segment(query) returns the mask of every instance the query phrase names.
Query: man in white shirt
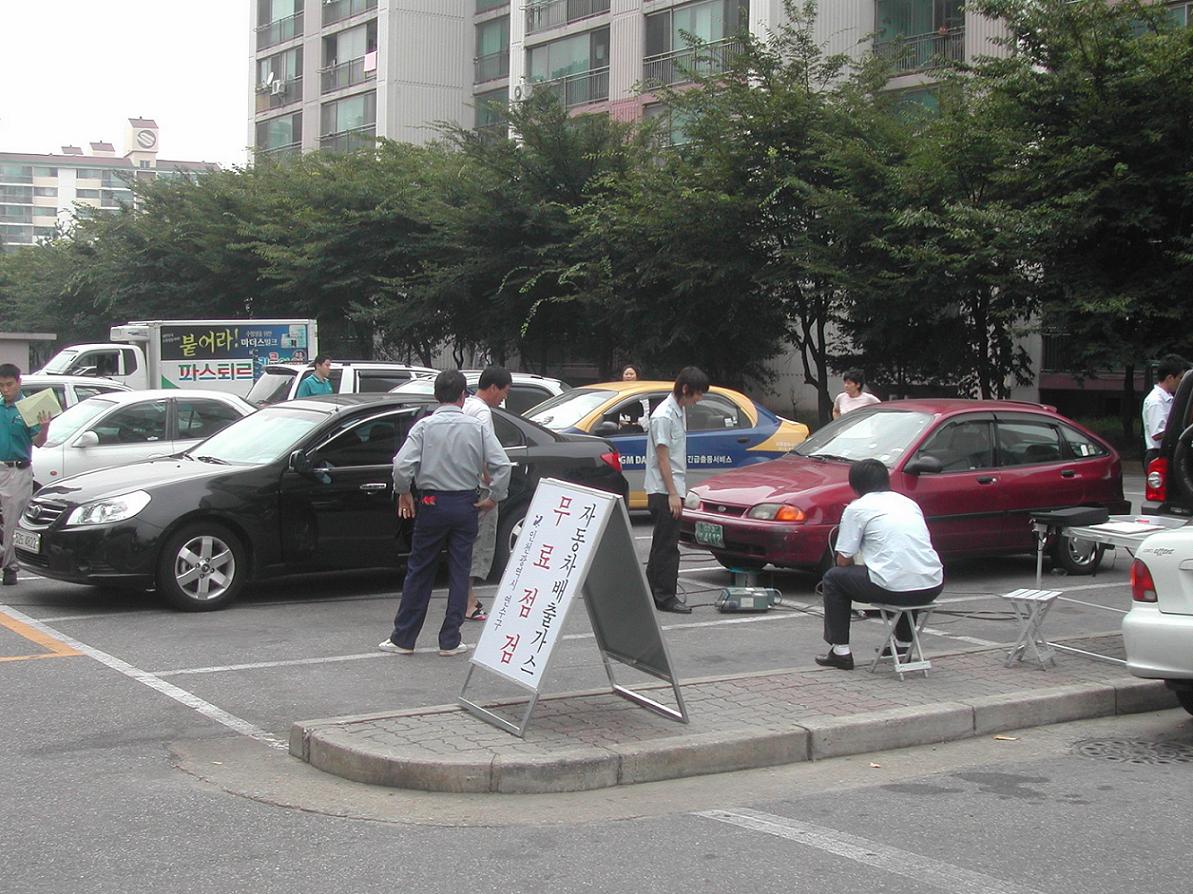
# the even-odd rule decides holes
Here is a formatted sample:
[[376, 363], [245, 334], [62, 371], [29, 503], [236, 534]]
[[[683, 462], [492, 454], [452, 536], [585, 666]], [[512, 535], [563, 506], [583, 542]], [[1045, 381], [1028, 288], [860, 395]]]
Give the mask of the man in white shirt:
[[1173, 402], [1173, 398], [1184, 372], [1188, 365], [1183, 359], [1175, 355], [1167, 355], [1158, 362], [1156, 373], [1156, 383], [1151, 391], [1145, 398], [1142, 405], [1142, 426], [1144, 441], [1144, 465], [1145, 473], [1151, 461], [1157, 457]]
[[880, 403], [880, 399], [870, 392], [864, 391], [865, 381], [863, 371], [856, 369], [846, 371], [843, 375], [844, 391], [835, 397], [832, 413], [834, 419], [854, 410]]
[[[473, 549], [470, 576], [469, 605], [464, 620], [481, 621], [488, 619], [483, 606], [474, 592], [478, 582], [488, 577], [494, 557], [499, 509], [495, 506], [487, 511], [482, 510], [478, 520], [478, 530]], [[479, 378], [476, 392], [465, 399], [463, 410], [465, 415], [478, 418], [496, 438], [491, 408], [500, 406], [508, 395], [512, 382], [512, 375], [505, 369], [498, 366], [491, 366], [483, 370]]]
[[646, 451], [645, 488], [653, 529], [646, 575], [656, 607], [661, 611], [688, 614], [692, 609], [678, 598], [678, 575], [680, 560], [678, 544], [683, 505], [686, 494], [686, 408], [695, 405], [709, 389], [709, 377], [698, 368], [690, 366], [681, 370], [673, 386], [673, 391], [650, 415]]
[[[874, 458], [856, 462], [850, 469], [849, 484], [859, 496], [843, 512], [836, 545], [836, 566], [827, 571], [822, 581], [824, 612], [824, 637], [831, 647], [826, 656], [814, 658], [817, 664], [849, 671], [855, 666], [849, 643], [852, 600], [897, 605], [919, 605], [933, 600], [943, 590], [943, 569], [939, 558], [932, 546], [923, 514], [915, 501], [890, 490], [889, 474], [884, 464]], [[912, 636], [907, 616], [901, 616], [895, 633], [900, 654], [910, 646]], [[854, 564], [859, 551], [864, 555], [865, 565]]]

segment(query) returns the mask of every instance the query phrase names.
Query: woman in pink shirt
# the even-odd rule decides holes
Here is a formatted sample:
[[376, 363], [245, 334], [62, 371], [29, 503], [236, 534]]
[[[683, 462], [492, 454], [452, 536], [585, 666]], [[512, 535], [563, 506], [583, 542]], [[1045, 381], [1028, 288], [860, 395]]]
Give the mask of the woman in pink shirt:
[[863, 371], [856, 369], [846, 371], [843, 375], [844, 391], [837, 396], [834, 402], [832, 415], [834, 419], [854, 410], [881, 402], [873, 393], [863, 391], [865, 383]]

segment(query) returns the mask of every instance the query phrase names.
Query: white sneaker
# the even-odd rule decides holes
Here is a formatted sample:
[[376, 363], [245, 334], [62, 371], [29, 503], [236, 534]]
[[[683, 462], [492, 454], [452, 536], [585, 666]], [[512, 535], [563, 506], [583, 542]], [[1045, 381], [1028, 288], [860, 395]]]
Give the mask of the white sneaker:
[[470, 648], [468, 644], [461, 642], [457, 647], [448, 650], [440, 649], [438, 654], [441, 656], [448, 657], [466, 653]]
[[406, 655], [414, 654], [414, 648], [407, 648], [399, 646], [388, 639], [387, 639], [378, 644], [378, 648], [382, 651], [395, 654]]

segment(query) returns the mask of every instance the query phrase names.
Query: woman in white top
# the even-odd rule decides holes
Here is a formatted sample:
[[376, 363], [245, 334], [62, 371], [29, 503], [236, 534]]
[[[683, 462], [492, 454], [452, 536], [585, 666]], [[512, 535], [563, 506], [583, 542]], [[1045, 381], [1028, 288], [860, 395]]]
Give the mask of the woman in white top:
[[863, 371], [856, 369], [846, 371], [843, 375], [844, 391], [837, 396], [834, 402], [832, 414], [834, 419], [854, 410], [881, 402], [874, 394], [863, 391], [865, 383]]

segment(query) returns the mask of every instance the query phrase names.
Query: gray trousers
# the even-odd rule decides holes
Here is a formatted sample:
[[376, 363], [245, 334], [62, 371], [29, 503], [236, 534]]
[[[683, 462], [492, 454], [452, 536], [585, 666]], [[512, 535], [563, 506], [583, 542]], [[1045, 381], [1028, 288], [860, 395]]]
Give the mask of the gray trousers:
[[499, 505], [487, 512], [478, 516], [478, 528], [477, 537], [473, 547], [470, 578], [483, 579], [487, 578], [491, 570], [494, 557], [499, 511]]
[[3, 544], [0, 559], [0, 569], [16, 571], [18, 567], [11, 532], [16, 529], [19, 520], [32, 496], [33, 474], [31, 467], [20, 469], [0, 465], [0, 512], [3, 516]]
[[[854, 601], [869, 603], [873, 602], [899, 606], [924, 604], [935, 599], [943, 589], [943, 583], [932, 588], [910, 591], [895, 591], [887, 590], [873, 583], [865, 566], [834, 566], [826, 572], [822, 580], [824, 611], [824, 640], [831, 645], [847, 645], [850, 641], [851, 608]], [[912, 638], [910, 626], [906, 615], [902, 615], [896, 627], [896, 636], [902, 642], [910, 642]]]

